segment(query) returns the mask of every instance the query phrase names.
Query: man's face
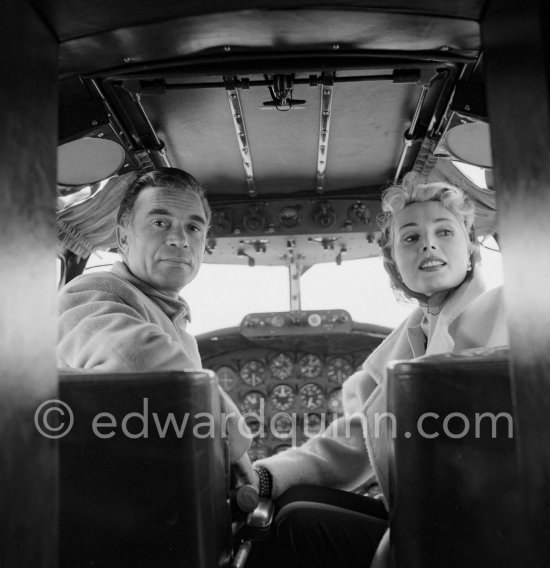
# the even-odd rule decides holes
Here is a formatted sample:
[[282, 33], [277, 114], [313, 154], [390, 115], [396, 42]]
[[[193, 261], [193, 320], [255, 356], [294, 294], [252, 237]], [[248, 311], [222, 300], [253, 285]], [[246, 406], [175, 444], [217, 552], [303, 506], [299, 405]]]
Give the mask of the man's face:
[[139, 193], [134, 205], [132, 219], [126, 226], [117, 226], [117, 235], [120, 249], [131, 272], [157, 290], [176, 299], [179, 291], [195, 277], [201, 265], [205, 247], [207, 227], [205, 213], [199, 195], [191, 191], [169, 188], [147, 187]]

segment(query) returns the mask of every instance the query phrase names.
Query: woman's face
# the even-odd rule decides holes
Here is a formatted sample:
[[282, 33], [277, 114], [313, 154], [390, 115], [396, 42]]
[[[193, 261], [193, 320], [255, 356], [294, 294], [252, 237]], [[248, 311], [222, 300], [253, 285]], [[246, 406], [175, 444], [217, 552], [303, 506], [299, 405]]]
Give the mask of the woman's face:
[[395, 216], [393, 227], [393, 256], [403, 281], [410, 290], [428, 296], [458, 286], [465, 278], [470, 258], [470, 248], [464, 225], [454, 214], [439, 202], [429, 201], [410, 204]]

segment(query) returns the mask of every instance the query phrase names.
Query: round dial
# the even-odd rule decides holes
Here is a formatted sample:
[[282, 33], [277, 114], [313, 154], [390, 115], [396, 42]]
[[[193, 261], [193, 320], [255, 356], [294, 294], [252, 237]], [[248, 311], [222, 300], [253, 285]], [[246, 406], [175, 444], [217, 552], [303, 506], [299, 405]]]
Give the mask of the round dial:
[[285, 324], [285, 318], [281, 315], [276, 315], [271, 318], [271, 325], [276, 328], [282, 328]]
[[292, 420], [291, 416], [287, 414], [282, 414], [275, 419], [273, 423], [273, 429], [276, 434], [276, 437], [280, 439], [286, 439], [291, 438], [295, 429], [295, 425]]
[[253, 461], [267, 457], [268, 457], [269, 453], [269, 449], [265, 445], [261, 443], [256, 440], [252, 444], [248, 452], [249, 457], [251, 461]]
[[339, 413], [339, 414], [343, 412], [342, 395], [342, 389], [336, 389], [330, 393], [329, 392], [328, 399], [328, 407], [330, 412], [335, 413]]
[[322, 324], [322, 319], [321, 315], [317, 313], [313, 313], [308, 316], [307, 321], [310, 327], [318, 327]]
[[309, 383], [302, 386], [299, 390], [299, 394], [302, 406], [309, 410], [314, 410], [320, 408], [323, 404], [325, 399], [324, 394], [322, 388], [318, 385], [314, 383]]
[[303, 377], [311, 379], [318, 377], [321, 373], [323, 369], [323, 363], [320, 357], [316, 355], [312, 354], [305, 354], [299, 359], [298, 364], [299, 373]]
[[330, 361], [327, 365], [326, 370], [326, 374], [330, 381], [337, 383], [341, 385], [353, 372], [353, 368], [349, 362], [345, 359], [341, 357], [336, 357]]
[[235, 370], [228, 366], [222, 366], [215, 371], [217, 375], [219, 383], [223, 390], [227, 392], [231, 391], [237, 382], [239, 378]]
[[258, 412], [261, 410], [261, 406], [264, 396], [261, 392], [257, 391], [249, 391], [243, 396], [241, 405], [243, 412]]
[[249, 429], [253, 437], [261, 436], [263, 433], [262, 423], [256, 418], [252, 416], [248, 416], [245, 420], [245, 422]]
[[270, 370], [273, 376], [279, 380], [284, 380], [288, 378], [292, 375], [294, 366], [292, 359], [288, 354], [280, 353], [271, 360], [270, 366]]
[[321, 415], [316, 413], [304, 413], [304, 434], [306, 438], [312, 437], [319, 433], [323, 428], [323, 421]]
[[240, 375], [243, 381], [250, 386], [254, 387], [259, 385], [264, 382], [266, 375], [266, 369], [265, 365], [261, 361], [255, 360], [250, 360], [243, 365], [240, 371]]
[[279, 385], [275, 386], [271, 393], [270, 397], [270, 401], [274, 408], [280, 411], [285, 411], [291, 408], [293, 404], [295, 399], [295, 395], [293, 389], [290, 385], [284, 384]]
[[289, 206], [283, 206], [279, 212], [279, 220], [281, 224], [286, 228], [290, 228], [294, 227], [300, 223], [301, 217], [300, 208], [296, 206]]

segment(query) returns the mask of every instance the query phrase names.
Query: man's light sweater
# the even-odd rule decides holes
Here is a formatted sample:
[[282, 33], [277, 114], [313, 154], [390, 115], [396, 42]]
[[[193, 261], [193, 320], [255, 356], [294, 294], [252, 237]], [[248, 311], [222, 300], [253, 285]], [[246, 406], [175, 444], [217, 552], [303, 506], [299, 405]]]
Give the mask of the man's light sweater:
[[[100, 272], [79, 276], [66, 285], [59, 294], [59, 317], [57, 359], [59, 367], [113, 372], [187, 370], [196, 370], [202, 367], [196, 339], [185, 330], [190, 317], [188, 304], [180, 298], [175, 299], [165, 295], [134, 276], [123, 262], [117, 262], [110, 272]], [[237, 461], [250, 447], [250, 438], [239, 433], [237, 421], [241, 416], [233, 401], [220, 389], [223, 411], [229, 416], [234, 413], [235, 418], [227, 420], [231, 457], [232, 461]]]

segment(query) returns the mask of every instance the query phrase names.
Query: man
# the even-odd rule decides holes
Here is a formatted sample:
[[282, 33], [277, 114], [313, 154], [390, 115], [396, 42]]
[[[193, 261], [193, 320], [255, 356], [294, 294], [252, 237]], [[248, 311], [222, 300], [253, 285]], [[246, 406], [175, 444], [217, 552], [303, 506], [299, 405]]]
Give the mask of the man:
[[[201, 266], [211, 214], [203, 188], [189, 173], [173, 168], [161, 168], [140, 175], [128, 188], [118, 211], [116, 233], [119, 250], [123, 260], [115, 264], [111, 271], [78, 276], [60, 291], [59, 339], [57, 353], [58, 365], [63, 368], [91, 369], [109, 371], [154, 371], [200, 369], [202, 365], [195, 338], [185, 330], [190, 317], [188, 304], [179, 297], [180, 290], [194, 279]], [[236, 417], [227, 421], [232, 462], [237, 461], [246, 451], [251, 443], [244, 424], [238, 424], [240, 413], [229, 397], [221, 389], [223, 412]]]

